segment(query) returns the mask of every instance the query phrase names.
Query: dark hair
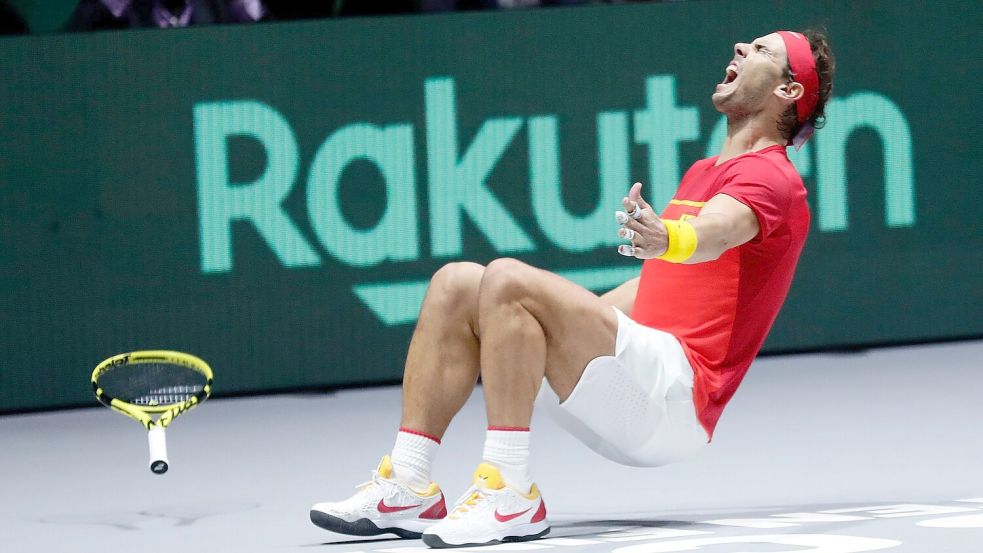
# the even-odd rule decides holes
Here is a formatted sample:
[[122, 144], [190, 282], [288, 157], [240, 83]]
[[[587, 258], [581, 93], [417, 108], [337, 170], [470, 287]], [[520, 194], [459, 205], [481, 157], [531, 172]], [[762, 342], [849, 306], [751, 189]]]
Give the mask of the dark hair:
[[[826, 32], [822, 29], [807, 29], [801, 33], [808, 39], [815, 62], [819, 82], [818, 99], [810, 120], [816, 129], [822, 128], [825, 123], [825, 115], [824, 108], [831, 95], [833, 86], [833, 78], [835, 70], [835, 61]], [[797, 111], [794, 103], [782, 115], [777, 125], [786, 140], [796, 135], [804, 123], [798, 123], [797, 118]], [[793, 79], [790, 68], [786, 64], [785, 75], [789, 80]]]

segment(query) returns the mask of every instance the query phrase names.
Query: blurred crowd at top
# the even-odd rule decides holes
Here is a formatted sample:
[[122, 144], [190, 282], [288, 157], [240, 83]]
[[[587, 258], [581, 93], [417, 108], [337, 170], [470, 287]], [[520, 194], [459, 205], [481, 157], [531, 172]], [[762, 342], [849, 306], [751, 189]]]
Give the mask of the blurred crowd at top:
[[500, 9], [512, 9], [606, 3], [621, 3], [631, 0], [40, 0], [0, 0], [0, 34], [91, 31], [136, 28], [171, 28], [204, 25], [358, 16]]

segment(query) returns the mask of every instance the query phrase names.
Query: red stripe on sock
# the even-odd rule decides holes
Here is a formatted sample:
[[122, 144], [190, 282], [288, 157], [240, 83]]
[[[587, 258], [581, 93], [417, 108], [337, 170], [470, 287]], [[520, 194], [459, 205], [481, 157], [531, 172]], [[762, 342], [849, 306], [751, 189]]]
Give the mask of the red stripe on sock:
[[530, 427], [515, 427], [493, 426], [489, 426], [486, 430], [493, 431], [509, 431], [526, 432], [530, 431]]
[[405, 427], [400, 427], [398, 432], [403, 432], [423, 437], [431, 440], [437, 443], [438, 445], [441, 444], [441, 440], [437, 437], [427, 433], [410, 429]]

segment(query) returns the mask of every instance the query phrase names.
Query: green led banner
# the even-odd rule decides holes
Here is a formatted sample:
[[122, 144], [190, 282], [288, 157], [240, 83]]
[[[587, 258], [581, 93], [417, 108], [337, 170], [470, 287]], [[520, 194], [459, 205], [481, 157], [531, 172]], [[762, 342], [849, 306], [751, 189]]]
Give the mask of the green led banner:
[[976, 98], [955, 84], [981, 72], [977, 26], [957, 10], [904, 2], [705, 2], [608, 6], [0, 39], [0, 310], [0, 411], [89, 404], [88, 373], [101, 359], [123, 351], [159, 348], [189, 351], [209, 361], [216, 371], [216, 394], [397, 381], [407, 345], [430, 275], [444, 263], [510, 256], [553, 271], [600, 293], [638, 274], [640, 262], [619, 256], [614, 213], [631, 182], [642, 181], [649, 201], [664, 204], [691, 162], [718, 152], [727, 129], [709, 100], [738, 42], [776, 30], [826, 23], [839, 64], [834, 97], [827, 107], [828, 123], [793, 159], [808, 187], [814, 224], [788, 300], [764, 349], [768, 353], [983, 336], [983, 234], [978, 229], [981, 131], [973, 121]]

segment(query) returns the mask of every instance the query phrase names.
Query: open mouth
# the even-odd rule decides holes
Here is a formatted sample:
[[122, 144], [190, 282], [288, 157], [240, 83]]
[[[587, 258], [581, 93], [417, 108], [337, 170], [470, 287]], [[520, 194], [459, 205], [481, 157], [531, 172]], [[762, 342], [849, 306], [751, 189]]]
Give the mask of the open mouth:
[[736, 62], [732, 62], [726, 67], [724, 79], [716, 86], [716, 93], [728, 93], [737, 86], [733, 84], [737, 79], [739, 75], [739, 68]]

